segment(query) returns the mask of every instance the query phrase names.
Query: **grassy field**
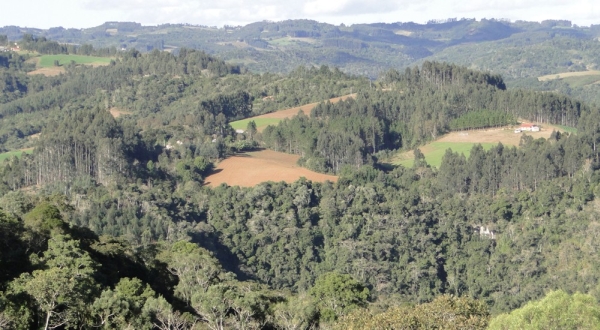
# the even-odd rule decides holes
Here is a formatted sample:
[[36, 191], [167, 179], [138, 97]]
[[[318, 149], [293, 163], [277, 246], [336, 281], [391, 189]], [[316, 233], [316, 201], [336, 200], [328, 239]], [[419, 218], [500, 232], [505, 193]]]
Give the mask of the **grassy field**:
[[[439, 142], [435, 141], [420, 148], [421, 152], [423, 153], [428, 164], [434, 167], [438, 167], [441, 165], [442, 159], [447, 149], [452, 149], [452, 151], [464, 154], [468, 159], [472, 147], [478, 143], [460, 142]], [[397, 158], [392, 161], [392, 164], [397, 165], [402, 165], [406, 167], [412, 167], [414, 162], [414, 153], [412, 152], [400, 154]], [[496, 143], [481, 143], [481, 144], [485, 150], [490, 150]]]
[[246, 118], [248, 119], [238, 120], [240, 121], [231, 122], [230, 124], [233, 128], [237, 130], [238, 129], [245, 130], [247, 126], [250, 121], [254, 121], [257, 127], [257, 130], [260, 131], [265, 130], [263, 129], [270, 125], [275, 125], [281, 121], [281, 119], [279, 118]]
[[600, 76], [600, 71], [592, 70], [590, 71], [569, 72], [553, 74], [538, 77], [539, 82], [540, 81], [545, 81], [559, 79], [578, 77], [593, 76]]
[[58, 60], [60, 65], [64, 65], [68, 64], [72, 61], [78, 64], [95, 65], [105, 65], [110, 64], [111, 58], [104, 57], [100, 57], [77, 55], [68, 55], [62, 54], [60, 55], [41, 55], [39, 61], [38, 66], [45, 68], [54, 66], [54, 61]]
[[27, 153], [31, 154], [33, 151], [32, 147], [31, 149], [26, 149], [13, 151], [3, 152], [5, 153], [0, 153], [0, 163], [1, 163], [5, 160], [14, 156], [20, 157], [24, 152]]
[[555, 126], [561, 130], [568, 133], [577, 133], [577, 128], [567, 126], [559, 125], [553, 125]]
[[[572, 132], [577, 131], [573, 128], [553, 125], [543, 125], [541, 131], [537, 132], [532, 132], [514, 133], [514, 127], [508, 127], [492, 129], [452, 132], [441, 137], [437, 140], [419, 148], [430, 166], [439, 167], [446, 150], [451, 149], [455, 152], [463, 153], [468, 158], [472, 147], [476, 144], [480, 144], [487, 150], [501, 142], [505, 146], [518, 146], [523, 135], [531, 135], [534, 139], [541, 138], [549, 138], [553, 130]], [[387, 162], [393, 165], [402, 165], [406, 167], [411, 167], [414, 162], [414, 151], [406, 151], [398, 153]]]
[[303, 42], [312, 44], [316, 43], [316, 40], [312, 38], [296, 38], [288, 36], [285, 37], [271, 40], [268, 42], [273, 45], [280, 46], [287, 46], [291, 45], [296, 44], [299, 42]]
[[[258, 131], [261, 132], [269, 125], [275, 125], [285, 118], [291, 118], [297, 115], [299, 111], [301, 111], [308, 116], [314, 107], [320, 103], [316, 102], [314, 103], [307, 104], [300, 106], [281, 110], [233, 122], [229, 124], [235, 129], [240, 129], [245, 130], [249, 121], [255, 121]], [[330, 102], [335, 103], [350, 97], [354, 97], [356, 94], [351, 94], [343, 96], [329, 99]]]

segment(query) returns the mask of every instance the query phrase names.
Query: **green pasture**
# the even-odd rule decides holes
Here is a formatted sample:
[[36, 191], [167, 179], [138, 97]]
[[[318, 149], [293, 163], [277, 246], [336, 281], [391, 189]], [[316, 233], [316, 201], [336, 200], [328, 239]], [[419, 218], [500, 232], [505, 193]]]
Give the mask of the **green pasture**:
[[109, 64], [112, 58], [78, 55], [70, 55], [61, 54], [57, 55], [41, 55], [38, 65], [41, 67], [50, 67], [54, 66], [54, 62], [58, 60], [60, 65], [67, 65], [73, 61], [77, 64], [89, 64], [87, 65], [98, 64], [102, 65], [105, 64]]
[[281, 120], [280, 118], [248, 118], [246, 119], [240, 120], [232, 122], [230, 124], [235, 130], [240, 129], [244, 130], [248, 127], [247, 126], [250, 121], [254, 121], [256, 125], [258, 131], [262, 131], [265, 128], [270, 125], [274, 125], [278, 124]]
[[270, 44], [280, 46], [287, 46], [294, 43], [294, 41], [288, 37], [284, 37], [282, 38], [270, 40], [269, 41]]
[[568, 133], [577, 133], [577, 128], [567, 126], [559, 125], [553, 125], [564, 131]]
[[[452, 149], [452, 151], [464, 154], [468, 159], [472, 147], [479, 143], [461, 142], [433, 142], [420, 148], [421, 152], [423, 153], [428, 164], [434, 167], [438, 167], [441, 165], [442, 159], [447, 149]], [[414, 152], [409, 152], [407, 153], [402, 153], [392, 160], [392, 164], [397, 165], [402, 165], [406, 167], [412, 167], [414, 162]], [[488, 150], [497, 144], [493, 143], [481, 143], [481, 144], [485, 150]]]
[[0, 165], [5, 160], [10, 158], [14, 156], [20, 157], [23, 154], [21, 153], [26, 153], [30, 154], [34, 152], [33, 151], [32, 149], [25, 149], [27, 150], [22, 150], [10, 151], [2, 153], [0, 153]]

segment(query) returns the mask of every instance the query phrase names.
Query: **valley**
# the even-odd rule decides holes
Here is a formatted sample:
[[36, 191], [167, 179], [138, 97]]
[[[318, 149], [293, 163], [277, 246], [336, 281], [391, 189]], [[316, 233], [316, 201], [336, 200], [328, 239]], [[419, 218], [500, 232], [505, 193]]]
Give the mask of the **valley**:
[[499, 19], [451, 19], [417, 23], [326, 24], [310, 20], [263, 21], [241, 26], [208, 27], [180, 24], [145, 26], [132, 22], [112, 22], [86, 29], [0, 27], [0, 212], [0, 329], [177, 329], [181, 330], [272, 329], [582, 329], [600, 328], [600, 244], [600, 111], [597, 90], [598, 27], [578, 27], [568, 21], [516, 22]]

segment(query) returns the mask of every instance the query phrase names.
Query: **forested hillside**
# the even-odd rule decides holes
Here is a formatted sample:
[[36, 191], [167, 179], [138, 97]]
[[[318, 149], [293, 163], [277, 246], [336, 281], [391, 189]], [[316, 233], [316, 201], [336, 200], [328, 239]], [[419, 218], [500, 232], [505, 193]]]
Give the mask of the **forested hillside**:
[[[108, 22], [100, 26], [83, 29], [66, 29], [58, 27], [45, 30], [10, 26], [0, 28], [0, 35], [7, 35], [10, 40], [19, 40], [25, 35], [72, 44], [79, 44], [89, 53], [89, 46], [104, 49], [104, 53], [134, 48], [146, 53], [155, 49], [177, 52], [181, 48], [198, 49], [220, 57], [232, 64], [245, 66], [254, 72], [291, 72], [299, 65], [323, 65], [339, 67], [343, 72], [376, 78], [391, 68], [402, 71], [407, 67], [421, 64], [425, 61], [444, 61], [502, 75], [510, 88], [522, 88], [558, 92], [589, 102], [600, 103], [598, 85], [600, 79], [598, 57], [600, 30], [599, 25], [579, 26], [563, 20], [546, 20], [541, 22], [511, 21], [496, 19], [449, 18], [444, 20], [433, 20], [424, 24], [408, 22], [343, 25], [338, 26], [309, 20], [289, 20], [277, 22], [258, 22], [242, 26], [225, 26], [221, 28], [180, 24], [167, 24], [156, 26], [145, 26], [131, 22]], [[568, 72], [580, 72], [587, 75], [571, 79], [554, 79], [539, 81], [537, 77]]]
[[217, 132], [221, 138], [230, 133], [227, 123], [233, 120], [339, 96], [368, 85], [367, 79], [345, 75], [337, 69], [321, 68], [300, 68], [287, 75], [242, 73], [239, 67], [229, 65], [202, 52], [182, 49], [177, 56], [157, 51], [144, 55], [134, 50], [120, 54], [108, 66], [94, 67], [72, 64], [66, 65], [66, 74], [54, 77], [25, 74], [35, 69], [28, 65], [28, 56], [11, 53], [0, 53], [3, 93], [0, 113], [3, 123], [0, 133], [0, 143], [15, 148], [26, 144], [24, 137], [41, 132], [49, 120], [61, 121], [67, 113], [81, 109], [115, 110], [127, 114], [126, 119], [141, 128], [162, 128], [169, 126], [199, 128], [201, 138]]
[[[11, 329], [51, 328], [164, 329], [359, 329], [385, 323], [390, 328], [480, 329], [548, 323], [560, 302], [574, 301], [572, 320], [564, 328], [595, 327], [598, 323], [599, 267], [597, 248], [600, 181], [600, 109], [559, 94], [508, 89], [502, 76], [447, 63], [429, 62], [401, 71], [391, 69], [374, 82], [327, 67], [300, 67], [287, 74], [253, 73], [196, 50], [181, 49], [178, 53], [129, 51], [115, 54], [109, 66], [91, 67], [76, 63], [66, 64], [65, 73], [54, 77], [26, 74], [33, 69], [26, 54], [0, 53], [3, 88], [0, 109], [3, 148], [13, 150], [31, 145], [33, 153], [7, 159], [0, 167], [0, 327]], [[536, 140], [524, 135], [518, 148], [499, 145], [487, 150], [475, 145], [469, 158], [448, 150], [439, 169], [429, 166], [417, 148], [413, 167], [382, 168], [380, 160], [399, 149], [413, 148], [455, 129], [483, 128], [520, 119], [578, 127], [576, 134], [554, 132], [549, 139]], [[245, 149], [264, 148], [301, 155], [300, 166], [339, 175], [338, 182], [265, 182], [250, 188], [203, 185], [218, 160]], [[357, 96], [335, 103], [321, 103], [307, 116], [301, 114], [257, 133], [251, 122], [245, 132], [235, 132], [228, 122], [279, 109], [353, 93]]]
[[[412, 149], [451, 131], [467, 128], [455, 125], [462, 122], [472, 128], [485, 128], [499, 125], [491, 122], [497, 118], [504, 119], [503, 124], [513, 123], [519, 118], [536, 122], [576, 126], [581, 115], [590, 111], [585, 105], [562, 95], [521, 90], [506, 90], [502, 77], [443, 63], [425, 62], [422, 66], [408, 69], [403, 73], [393, 70], [386, 73], [380, 82], [382, 89], [360, 91], [356, 98], [334, 104], [326, 103], [320, 105], [313, 110], [310, 117], [300, 116], [267, 128], [262, 135], [262, 142], [271, 149], [302, 155], [302, 164], [312, 169], [337, 173], [346, 165], [358, 168], [364, 164], [373, 164], [378, 157], [385, 157], [388, 151], [403, 148]], [[485, 120], [476, 119], [485, 113]]]

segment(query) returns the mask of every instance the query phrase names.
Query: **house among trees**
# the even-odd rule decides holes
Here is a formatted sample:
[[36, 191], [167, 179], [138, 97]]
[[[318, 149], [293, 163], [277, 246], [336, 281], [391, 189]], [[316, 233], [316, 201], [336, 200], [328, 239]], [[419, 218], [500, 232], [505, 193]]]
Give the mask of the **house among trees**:
[[485, 237], [491, 239], [495, 239], [495, 235], [493, 231], [490, 231], [488, 227], [480, 226], [479, 231], [479, 233], [481, 237]]
[[515, 133], [520, 133], [524, 131], [538, 132], [540, 131], [540, 127], [538, 125], [527, 123], [522, 123], [520, 127], [516, 129], [515, 128]]

